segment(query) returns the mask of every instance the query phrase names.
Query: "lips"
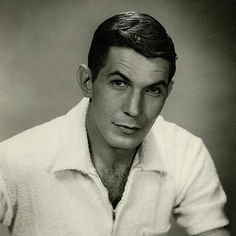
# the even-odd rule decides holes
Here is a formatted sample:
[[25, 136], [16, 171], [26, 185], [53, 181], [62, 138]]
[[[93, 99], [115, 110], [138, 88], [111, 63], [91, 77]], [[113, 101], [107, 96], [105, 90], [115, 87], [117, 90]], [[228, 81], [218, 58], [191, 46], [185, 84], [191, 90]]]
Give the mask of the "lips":
[[124, 124], [114, 123], [114, 125], [120, 129], [123, 133], [129, 134], [133, 134], [140, 130], [140, 127], [135, 125], [128, 124]]

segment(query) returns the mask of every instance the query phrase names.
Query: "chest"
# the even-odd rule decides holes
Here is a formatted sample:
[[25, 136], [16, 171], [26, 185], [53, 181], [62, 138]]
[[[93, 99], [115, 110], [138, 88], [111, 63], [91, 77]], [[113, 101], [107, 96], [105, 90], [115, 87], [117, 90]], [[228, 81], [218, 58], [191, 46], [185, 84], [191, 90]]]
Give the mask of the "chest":
[[112, 168], [107, 168], [98, 171], [99, 173], [100, 178], [103, 184], [106, 188], [108, 192], [109, 199], [113, 206], [114, 209], [120, 200], [121, 200], [125, 187], [128, 177], [130, 168], [126, 165], [117, 165]]
[[[46, 179], [38, 178], [39, 179], [29, 178], [22, 183], [21, 192], [18, 200], [20, 208], [18, 210], [16, 219], [14, 225], [15, 229], [14, 234], [27, 236], [36, 235], [52, 235], [67, 236], [79, 235], [83, 236], [90, 235], [95, 235], [99, 236], [110, 235], [112, 228], [115, 236], [121, 236], [125, 235], [134, 236], [140, 235], [140, 231], [144, 235], [157, 235], [168, 231], [169, 227], [169, 219], [175, 198], [175, 190], [174, 185], [169, 179], [163, 178], [155, 172], [131, 171], [125, 191], [125, 195], [122, 201], [116, 209], [116, 224], [112, 220], [112, 214], [104, 190], [99, 182], [93, 181], [87, 176], [77, 172], [63, 172]], [[25, 225], [24, 222], [30, 222]]]

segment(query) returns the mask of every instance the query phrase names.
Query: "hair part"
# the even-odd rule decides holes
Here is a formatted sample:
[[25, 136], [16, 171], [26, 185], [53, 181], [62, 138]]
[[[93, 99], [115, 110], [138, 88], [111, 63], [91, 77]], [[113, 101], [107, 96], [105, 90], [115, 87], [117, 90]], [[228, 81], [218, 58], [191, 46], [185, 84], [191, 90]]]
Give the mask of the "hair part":
[[105, 66], [110, 47], [130, 48], [147, 58], [162, 58], [170, 62], [170, 68], [168, 81], [171, 82], [176, 70], [176, 60], [177, 58], [173, 42], [162, 25], [154, 18], [150, 15], [138, 12], [130, 11], [131, 12], [120, 13], [109, 18], [99, 25], [94, 34], [91, 44], [88, 56], [88, 65], [92, 74], [93, 80], [95, 80], [100, 70]]

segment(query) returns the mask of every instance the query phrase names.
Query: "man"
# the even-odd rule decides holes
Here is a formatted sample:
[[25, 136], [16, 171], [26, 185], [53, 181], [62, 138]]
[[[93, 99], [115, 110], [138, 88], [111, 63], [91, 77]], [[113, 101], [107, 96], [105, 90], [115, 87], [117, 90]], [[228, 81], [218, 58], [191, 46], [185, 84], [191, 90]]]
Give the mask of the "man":
[[2, 143], [0, 147], [0, 197], [0, 221], [9, 228], [13, 235], [51, 235], [113, 235], [132, 236], [166, 234], [170, 227], [169, 221], [172, 212], [179, 224], [185, 228], [189, 235], [229, 235], [224, 227], [229, 223], [224, 215], [223, 208], [226, 198], [219, 181], [213, 162], [201, 139], [174, 124], [167, 122], [159, 115], [173, 85], [172, 79], [175, 73], [175, 64], [176, 56], [173, 43], [161, 24], [149, 15], [136, 12], [125, 12], [109, 18], [98, 27], [94, 35], [88, 57], [88, 66], [80, 65], [77, 75], [79, 84], [85, 97], [78, 105], [65, 115], [14, 137]]

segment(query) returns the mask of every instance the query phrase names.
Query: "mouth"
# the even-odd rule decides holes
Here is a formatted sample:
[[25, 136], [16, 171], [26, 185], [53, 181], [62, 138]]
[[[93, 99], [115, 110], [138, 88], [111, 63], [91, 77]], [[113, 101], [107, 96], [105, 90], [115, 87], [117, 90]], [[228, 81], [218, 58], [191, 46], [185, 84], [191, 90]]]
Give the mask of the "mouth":
[[118, 124], [114, 123], [114, 125], [120, 129], [123, 133], [130, 134], [134, 134], [141, 129], [139, 128], [141, 127], [130, 125], [122, 124]]

